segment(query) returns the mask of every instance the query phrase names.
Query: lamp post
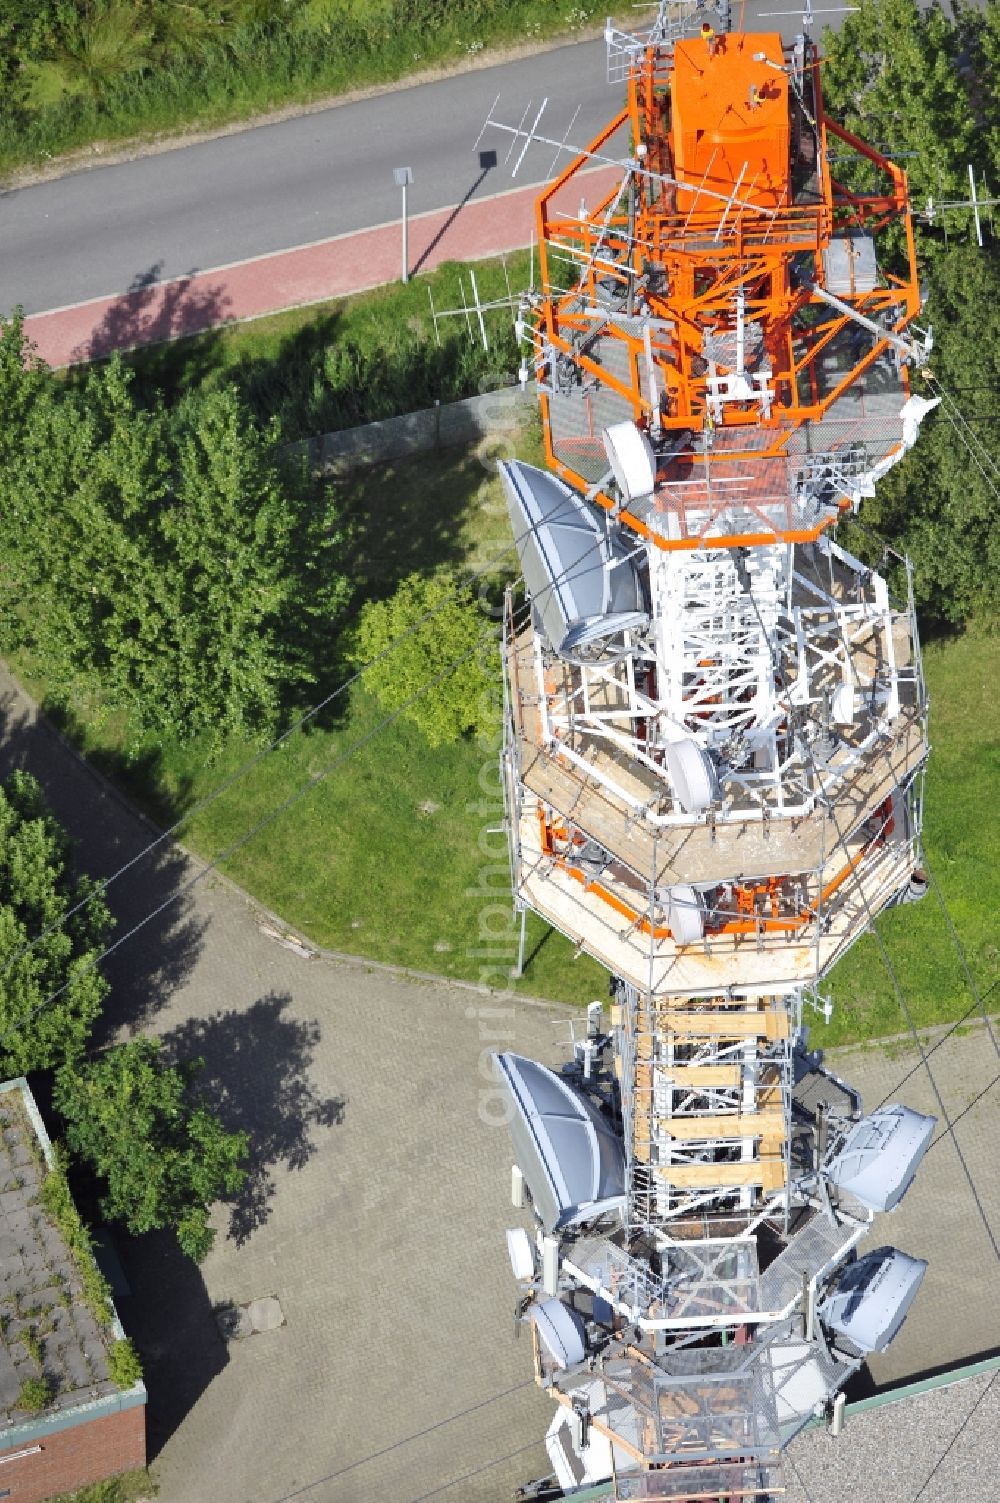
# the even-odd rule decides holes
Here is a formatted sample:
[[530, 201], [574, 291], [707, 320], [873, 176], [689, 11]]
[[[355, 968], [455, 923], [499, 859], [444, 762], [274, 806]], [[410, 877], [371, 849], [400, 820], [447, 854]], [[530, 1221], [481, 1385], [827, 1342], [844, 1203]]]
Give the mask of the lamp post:
[[409, 278], [408, 269], [408, 228], [407, 205], [407, 191], [409, 186], [413, 181], [413, 172], [411, 167], [406, 166], [393, 169], [394, 183], [402, 190], [402, 283], [407, 283]]

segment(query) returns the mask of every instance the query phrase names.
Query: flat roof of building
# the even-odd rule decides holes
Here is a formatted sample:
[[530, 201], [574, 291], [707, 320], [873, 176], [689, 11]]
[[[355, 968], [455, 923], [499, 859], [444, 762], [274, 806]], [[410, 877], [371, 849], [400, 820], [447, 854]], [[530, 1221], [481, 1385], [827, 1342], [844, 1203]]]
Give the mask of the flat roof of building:
[[[120, 1391], [110, 1375], [109, 1351], [122, 1332], [109, 1297], [103, 1319], [98, 1304], [85, 1290], [82, 1256], [71, 1249], [63, 1232], [42, 1201], [42, 1185], [55, 1164], [52, 1147], [26, 1081], [18, 1079], [0, 1084], [0, 1445], [5, 1431], [44, 1416], [52, 1416]], [[37, 1385], [43, 1379], [49, 1386], [48, 1402]]]

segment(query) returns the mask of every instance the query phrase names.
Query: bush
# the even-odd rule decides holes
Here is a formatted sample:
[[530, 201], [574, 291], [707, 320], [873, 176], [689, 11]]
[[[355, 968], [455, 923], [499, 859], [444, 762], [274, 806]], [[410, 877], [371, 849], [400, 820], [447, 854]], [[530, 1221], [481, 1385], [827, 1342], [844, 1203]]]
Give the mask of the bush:
[[116, 1340], [110, 1350], [108, 1358], [109, 1371], [112, 1379], [122, 1390], [131, 1389], [143, 1376], [142, 1364], [134, 1345], [129, 1338]]
[[469, 732], [491, 734], [499, 723], [499, 658], [496, 628], [474, 598], [470, 586], [458, 584], [452, 572], [442, 569], [428, 576], [409, 574], [388, 601], [366, 603], [361, 612], [351, 655], [354, 662], [371, 664], [362, 681], [387, 711], [400, 713], [420, 729], [431, 746], [452, 742]]
[[0, 349], [0, 394], [9, 399], [0, 440], [0, 554], [6, 585], [0, 622], [7, 645], [28, 650], [42, 663], [51, 699], [63, 704], [88, 685], [128, 714], [135, 733], [217, 741], [227, 735], [259, 736], [275, 729], [284, 701], [312, 682], [328, 649], [330, 624], [346, 601], [350, 588], [335, 562], [341, 541], [327, 496], [317, 495], [304, 472], [279, 465], [276, 428], [256, 424], [233, 389], [193, 392], [168, 415], [159, 402], [144, 411], [134, 401], [131, 376], [116, 357], [78, 384], [60, 383], [46, 370], [14, 368], [23, 355], [22, 327], [16, 318], [4, 329]]
[[23, 1380], [15, 1402], [15, 1408], [33, 1413], [37, 1413], [45, 1409], [49, 1404], [53, 1396], [53, 1390], [50, 1381], [45, 1377], [37, 1378], [33, 1377]]
[[262, 110], [403, 76], [415, 68], [452, 61], [491, 43], [520, 42], [604, 18], [594, 0], [459, 0], [223, 0], [193, 0], [182, 5], [110, 0], [84, 5], [81, 0], [11, 0], [0, 8], [0, 165], [8, 167], [98, 140], [244, 118]]

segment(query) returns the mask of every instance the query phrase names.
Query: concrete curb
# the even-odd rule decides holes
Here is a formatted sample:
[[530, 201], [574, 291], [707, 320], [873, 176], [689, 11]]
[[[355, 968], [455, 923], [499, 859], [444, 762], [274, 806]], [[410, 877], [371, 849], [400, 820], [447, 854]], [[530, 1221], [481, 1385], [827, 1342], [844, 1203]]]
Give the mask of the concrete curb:
[[[24, 331], [35, 352], [53, 369], [104, 358], [113, 351], [155, 345], [233, 324], [342, 299], [394, 283], [399, 277], [399, 222], [387, 222], [173, 278], [33, 313], [24, 318]], [[534, 227], [537, 184], [410, 216], [410, 262], [415, 276], [449, 261], [468, 262], [512, 253], [529, 245]], [[586, 192], [602, 196], [617, 177], [618, 168], [604, 165], [585, 170]], [[568, 198], [561, 208], [576, 213]]]

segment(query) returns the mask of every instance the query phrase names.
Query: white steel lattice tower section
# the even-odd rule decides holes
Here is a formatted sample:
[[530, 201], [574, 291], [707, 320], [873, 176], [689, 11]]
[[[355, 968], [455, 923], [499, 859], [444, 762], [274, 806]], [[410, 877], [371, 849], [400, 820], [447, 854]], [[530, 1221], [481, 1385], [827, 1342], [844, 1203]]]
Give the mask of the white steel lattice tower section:
[[[629, 87], [626, 107], [538, 200], [541, 287], [526, 297], [522, 316], [542, 408], [548, 467], [500, 464], [524, 579], [505, 613], [506, 727], [503, 768], [516, 907], [533, 909], [609, 970], [611, 1011], [592, 1004], [561, 1074], [511, 1053], [497, 1056], [516, 1151], [515, 1198], [534, 1218], [508, 1235], [539, 1380], [560, 1403], [546, 1445], [563, 1490], [610, 1478], [616, 1498], [769, 1497], [780, 1485], [782, 1446], [898, 1328], [918, 1288], [924, 1265], [891, 1247], [855, 1256], [876, 1211], [892, 1208], [913, 1178], [934, 1122], [898, 1104], [865, 1116], [859, 1098], [806, 1049], [803, 1009], [822, 1007], [821, 979], [887, 904], [917, 898], [926, 705], [908, 566], [889, 557], [875, 570], [831, 535], [914, 443], [930, 403], [916, 389], [927, 343], [912, 332], [920, 301], [904, 174], [824, 116], [817, 55], [808, 39], [734, 33], [699, 7], [663, 6], [651, 32], [635, 38], [609, 28], [609, 72]], [[848, 193], [828, 170], [831, 143], [861, 163], [868, 188]], [[591, 209], [579, 173], [596, 161], [615, 168]]]

